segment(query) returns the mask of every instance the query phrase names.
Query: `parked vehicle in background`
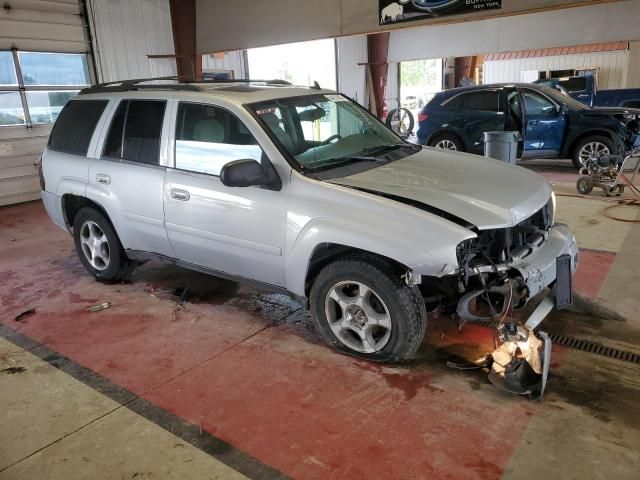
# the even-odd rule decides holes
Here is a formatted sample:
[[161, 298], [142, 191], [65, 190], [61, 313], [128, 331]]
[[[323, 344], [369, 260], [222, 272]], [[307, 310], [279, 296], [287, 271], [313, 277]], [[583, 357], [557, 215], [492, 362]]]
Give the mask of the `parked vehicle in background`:
[[533, 83], [554, 88], [591, 107], [601, 106], [602, 107], [613, 107], [640, 108], [640, 88], [622, 89], [598, 90], [597, 85], [596, 77], [592, 75], [587, 75], [583, 76], [576, 76], [539, 80]]
[[576, 168], [581, 168], [588, 158], [612, 154], [623, 155], [631, 150], [638, 138], [640, 110], [619, 108], [591, 108], [552, 88], [533, 84], [495, 84], [452, 89], [440, 92], [423, 108], [418, 117], [419, 127], [417, 132], [418, 140], [422, 144], [448, 150], [483, 154], [483, 133], [487, 131], [518, 131], [522, 133], [521, 158], [571, 158]]
[[[425, 334], [427, 308], [468, 309], [477, 295], [490, 295], [502, 319], [510, 307], [521, 307], [561, 277], [568, 281], [578, 262], [578, 247], [568, 226], [554, 223], [555, 196], [545, 179], [523, 168], [469, 155], [428, 149], [403, 141], [358, 104], [333, 91], [288, 85], [284, 82], [146, 84], [138, 80], [89, 88], [67, 103], [54, 126], [41, 165], [42, 200], [52, 221], [73, 235], [78, 256], [89, 274], [104, 280], [126, 280], [138, 262], [153, 259], [291, 294], [309, 308], [319, 335], [333, 348], [379, 361], [409, 358], [419, 348]], [[571, 270], [557, 277], [556, 259], [561, 256]]]

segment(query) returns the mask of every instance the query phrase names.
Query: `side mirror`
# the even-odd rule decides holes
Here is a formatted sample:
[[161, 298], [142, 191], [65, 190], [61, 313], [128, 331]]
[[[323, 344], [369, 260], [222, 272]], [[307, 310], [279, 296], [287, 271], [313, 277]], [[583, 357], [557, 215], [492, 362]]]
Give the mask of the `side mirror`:
[[269, 179], [267, 174], [258, 161], [251, 159], [242, 159], [230, 162], [223, 166], [220, 175], [221, 182], [226, 186], [231, 187], [247, 187], [257, 185], [264, 185], [268, 183]]

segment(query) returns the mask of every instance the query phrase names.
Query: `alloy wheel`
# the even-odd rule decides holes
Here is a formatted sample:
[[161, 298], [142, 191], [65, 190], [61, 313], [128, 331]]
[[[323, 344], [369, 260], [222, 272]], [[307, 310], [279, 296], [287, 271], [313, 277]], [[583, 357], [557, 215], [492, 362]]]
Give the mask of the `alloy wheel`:
[[578, 156], [581, 163], [583, 166], [586, 162], [586, 161], [592, 158], [599, 158], [606, 155], [609, 155], [610, 153], [608, 146], [603, 143], [599, 142], [589, 142], [584, 145], [580, 150]]
[[457, 151], [457, 148], [454, 142], [448, 139], [444, 139], [439, 141], [433, 146], [436, 148], [449, 151]]
[[383, 349], [388, 342], [391, 334], [392, 325], [391, 318], [388, 308], [378, 294], [370, 287], [360, 282], [352, 281], [343, 281], [334, 285], [328, 292], [325, 302], [325, 313], [328, 324], [334, 334], [342, 344], [353, 350], [363, 353], [374, 353]]
[[82, 250], [86, 258], [94, 269], [98, 270], [104, 270], [108, 268], [110, 259], [110, 248], [106, 236], [100, 227], [94, 221], [88, 220], [83, 223], [80, 232], [80, 241]]

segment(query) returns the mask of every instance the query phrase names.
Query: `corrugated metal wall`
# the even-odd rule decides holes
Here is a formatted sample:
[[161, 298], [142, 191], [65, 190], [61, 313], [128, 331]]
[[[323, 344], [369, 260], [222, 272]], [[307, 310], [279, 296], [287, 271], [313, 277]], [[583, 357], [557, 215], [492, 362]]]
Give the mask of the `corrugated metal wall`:
[[365, 66], [361, 65], [367, 62], [367, 37], [363, 36], [343, 37], [336, 39], [337, 45], [337, 58], [338, 90], [352, 98], [364, 106], [368, 106], [368, 100], [366, 92], [366, 83]]
[[175, 59], [148, 59], [147, 54], [174, 54], [174, 45], [169, 4], [169, 0], [87, 0], [99, 82], [105, 82], [126, 79], [177, 75]]
[[[7, 50], [15, 47], [21, 50], [48, 51], [70, 53], [86, 53], [89, 49], [84, 30], [80, 4], [77, 0], [36, 1], [31, 0], [13, 0], [2, 3], [4, 8], [0, 8], [0, 50]], [[40, 191], [37, 173], [34, 163], [39, 157], [46, 143], [51, 127], [50, 125], [35, 125], [32, 129], [21, 126], [10, 126], [0, 127], [0, 206], [37, 199]]]
[[236, 79], [248, 78], [247, 70], [246, 55], [246, 51], [242, 50], [240, 51], [227, 52], [223, 54], [222, 58], [217, 58], [212, 55], [202, 55], [202, 66], [203, 70], [211, 69], [218, 70], [233, 70]]
[[600, 67], [598, 80], [600, 89], [611, 89], [626, 88], [629, 68], [629, 51], [615, 51], [598, 53], [571, 55], [539, 57], [494, 61], [485, 61], [484, 66], [484, 83], [521, 82], [521, 72], [534, 70], [543, 71], [591, 67]]

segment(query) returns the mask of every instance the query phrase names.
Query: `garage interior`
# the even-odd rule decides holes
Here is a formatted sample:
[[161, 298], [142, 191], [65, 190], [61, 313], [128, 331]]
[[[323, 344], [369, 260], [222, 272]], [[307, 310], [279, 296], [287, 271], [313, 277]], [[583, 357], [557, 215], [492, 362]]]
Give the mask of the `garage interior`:
[[[370, 362], [328, 349], [315, 331], [307, 308], [291, 296], [153, 261], [142, 264], [127, 282], [98, 282], [83, 269], [70, 235], [52, 223], [42, 205], [37, 164], [61, 108], [81, 90], [92, 85], [123, 80], [179, 76], [205, 80], [280, 79], [304, 86], [318, 85], [343, 93], [383, 120], [392, 109], [407, 108], [416, 124], [405, 138], [414, 144], [422, 108], [439, 92], [466, 85], [521, 84], [552, 78], [584, 78], [581, 72], [592, 71], [598, 90], [640, 89], [640, 0], [501, 0], [494, 8], [380, 24], [381, 0], [273, 0], [269, 2], [210, 2], [203, 0], [6, 0], [0, 10], [0, 401], [0, 480], [102, 478], [496, 479], [500, 478], [637, 479], [640, 468], [640, 274], [640, 211], [631, 186], [620, 195], [607, 195], [598, 187], [585, 196], [576, 192], [577, 171], [570, 159], [531, 154], [517, 164], [546, 178], [557, 197], [556, 221], [570, 226], [580, 249], [580, 262], [573, 278], [573, 306], [551, 312], [543, 324], [553, 343], [550, 376], [542, 400], [533, 400], [499, 390], [487, 380], [487, 371], [450, 368], [447, 361], [475, 361], [494, 349], [495, 331], [489, 324], [463, 324], [441, 311], [429, 313], [425, 339], [412, 360], [398, 364]], [[512, 315], [525, 320], [539, 302], [534, 301]]]

